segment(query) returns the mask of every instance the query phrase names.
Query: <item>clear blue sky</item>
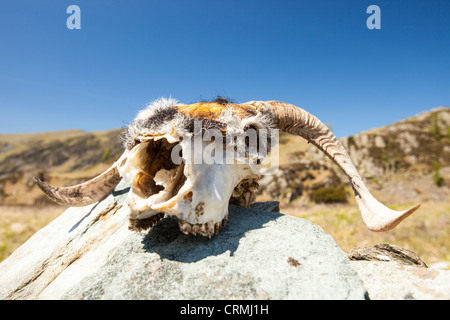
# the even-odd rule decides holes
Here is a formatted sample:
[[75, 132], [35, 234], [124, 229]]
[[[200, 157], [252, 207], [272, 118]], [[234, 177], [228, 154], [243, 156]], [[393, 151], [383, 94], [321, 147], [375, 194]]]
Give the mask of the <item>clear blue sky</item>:
[[[236, 0], [173, 1], [103, 0], [40, 1], [3, 0], [0, 5], [0, 133], [38, 132], [71, 129], [94, 131], [121, 127], [132, 121], [138, 110], [157, 97], [171, 96], [186, 104], [220, 95], [232, 98], [239, 102], [251, 100], [280, 100], [302, 107], [332, 126], [336, 135], [341, 137], [388, 124], [438, 106], [450, 106], [450, 0], [401, 1], [397, 0], [257, 1]], [[370, 30], [366, 27], [367, 7], [374, 4], [381, 8], [381, 30]], [[81, 8], [81, 30], [68, 30], [66, 8], [73, 3]]]

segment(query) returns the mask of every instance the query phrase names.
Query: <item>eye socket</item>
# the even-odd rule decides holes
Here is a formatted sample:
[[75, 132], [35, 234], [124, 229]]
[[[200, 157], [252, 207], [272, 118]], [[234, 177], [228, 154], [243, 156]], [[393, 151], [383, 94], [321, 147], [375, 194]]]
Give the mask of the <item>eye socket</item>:
[[136, 175], [135, 180], [135, 184], [141, 193], [142, 193], [147, 196], [157, 193], [164, 189], [162, 186], [160, 186], [156, 185], [153, 179], [153, 177], [141, 171]]
[[139, 152], [138, 157], [138, 164], [135, 166], [139, 168], [139, 172], [133, 177], [133, 185], [141, 197], [148, 197], [158, 193], [164, 190], [164, 187], [155, 181], [155, 177], [160, 170], [164, 170], [169, 171], [177, 167], [177, 164], [173, 163], [171, 156], [172, 148], [177, 144], [169, 143], [164, 137], [163, 139], [146, 141], [142, 144], [142, 148]]

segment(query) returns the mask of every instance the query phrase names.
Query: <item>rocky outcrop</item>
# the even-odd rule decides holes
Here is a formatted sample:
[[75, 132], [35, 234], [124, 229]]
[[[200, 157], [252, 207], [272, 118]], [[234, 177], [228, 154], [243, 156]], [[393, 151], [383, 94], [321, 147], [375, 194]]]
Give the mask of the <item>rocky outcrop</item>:
[[[432, 173], [436, 166], [443, 168], [450, 166], [450, 107], [439, 107], [381, 128], [372, 129], [352, 136], [342, 138], [341, 142], [345, 147], [362, 177], [369, 179], [382, 179], [395, 173], [408, 171], [408, 173], [422, 175]], [[322, 161], [329, 162], [317, 149], [312, 148], [305, 153], [307, 158], [318, 162]]]
[[353, 266], [363, 280], [364, 284], [368, 291], [370, 299], [375, 300], [450, 300], [450, 270], [440, 270], [401, 264], [396, 262], [368, 261], [352, 261]]
[[367, 178], [374, 178], [378, 179], [390, 172], [403, 171], [407, 170], [417, 174], [431, 173], [436, 165], [443, 167], [449, 166], [450, 152], [450, 108], [441, 107], [432, 110], [381, 128], [376, 129], [341, 139], [344, 145], [363, 176]]
[[382, 300], [412, 300], [416, 299], [425, 300], [434, 300], [439, 299], [446, 300], [450, 299], [450, 270], [441, 270], [428, 267], [417, 254], [413, 252], [389, 243], [385, 243], [369, 247], [364, 247], [356, 248], [348, 252], [348, 256], [356, 270], [363, 280], [365, 286], [368, 290], [371, 299]]
[[[306, 159], [302, 159], [291, 163], [280, 166], [278, 170], [272, 174], [264, 174], [259, 182], [260, 187], [257, 193], [269, 196], [274, 199], [277, 199], [283, 202], [291, 202], [299, 198], [306, 201], [328, 202], [326, 201], [321, 201], [315, 197], [318, 191], [324, 190], [331, 195], [330, 190], [339, 189], [343, 186], [343, 181], [327, 164]], [[332, 199], [337, 201], [330, 202], [345, 202], [346, 198], [345, 193], [337, 199]]]

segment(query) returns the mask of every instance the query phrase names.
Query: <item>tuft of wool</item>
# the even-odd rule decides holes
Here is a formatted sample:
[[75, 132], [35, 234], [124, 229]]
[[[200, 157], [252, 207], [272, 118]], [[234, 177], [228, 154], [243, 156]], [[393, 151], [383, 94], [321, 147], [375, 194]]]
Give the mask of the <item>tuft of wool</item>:
[[122, 135], [122, 140], [125, 148], [128, 148], [133, 145], [135, 139], [139, 134], [152, 133], [156, 134], [162, 132], [169, 122], [174, 120], [178, 115], [177, 111], [175, 107], [178, 103], [177, 99], [169, 98], [159, 98], [148, 104], [145, 109], [139, 111], [133, 122], [126, 127]]
[[[177, 111], [177, 106], [181, 105], [176, 99], [170, 98], [159, 98], [147, 105], [145, 109], [139, 111], [133, 122], [125, 128], [122, 138], [125, 148], [131, 148], [138, 136], [148, 134], [155, 135], [171, 132], [174, 127], [182, 137], [191, 137], [195, 127], [194, 122], [196, 120]], [[218, 116], [216, 120], [203, 120], [201, 126], [202, 130], [215, 129], [226, 129], [222, 131], [232, 139], [225, 139], [230, 146], [236, 146], [238, 141], [244, 141], [247, 133], [247, 129], [255, 129], [259, 134], [258, 143], [260, 149], [270, 151], [274, 146], [276, 142], [276, 137], [274, 134], [274, 127], [271, 117], [260, 112], [253, 116], [241, 119], [233, 111], [234, 105], [223, 102], [226, 106], [225, 110]], [[251, 151], [247, 150], [247, 155], [258, 158], [264, 158], [267, 154], [259, 154], [259, 151]]]

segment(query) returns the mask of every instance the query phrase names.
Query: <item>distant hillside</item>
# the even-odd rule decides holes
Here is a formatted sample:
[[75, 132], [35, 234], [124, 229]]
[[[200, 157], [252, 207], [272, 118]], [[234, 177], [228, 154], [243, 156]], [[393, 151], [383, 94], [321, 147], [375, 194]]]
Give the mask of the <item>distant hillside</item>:
[[373, 129], [363, 133], [342, 139], [344, 144], [353, 160], [366, 178], [381, 178], [390, 172], [403, 172], [407, 171], [411, 174], [427, 174], [444, 167], [450, 166], [450, 108], [441, 107], [420, 114], [381, 128]]
[[34, 186], [33, 176], [37, 176], [56, 185], [65, 185], [80, 182], [96, 175], [112, 163], [123, 151], [120, 139], [120, 129], [100, 132], [85, 132], [77, 130], [31, 134], [0, 135], [0, 204], [31, 204], [48, 201]]
[[[434, 197], [441, 197], [445, 195], [446, 186], [450, 186], [450, 108], [440, 107], [384, 127], [370, 130], [350, 137], [345, 137], [342, 141], [362, 176], [372, 187], [381, 190], [390, 190], [394, 193], [401, 194], [405, 198], [432, 193]], [[18, 205], [48, 204], [48, 200], [34, 185], [32, 177], [37, 176], [54, 185], [70, 185], [82, 182], [95, 176], [107, 168], [123, 151], [120, 139], [120, 129], [100, 132], [85, 132], [78, 130], [32, 134], [0, 135], [0, 205]], [[345, 201], [349, 192], [344, 190], [348, 186], [341, 172], [323, 154], [300, 137], [280, 134], [280, 170], [275, 176], [267, 176], [262, 179], [260, 195], [290, 201], [300, 198], [306, 201], [328, 202]], [[405, 185], [405, 191], [399, 190], [391, 190]], [[391, 193], [386, 191], [386, 198]]]

